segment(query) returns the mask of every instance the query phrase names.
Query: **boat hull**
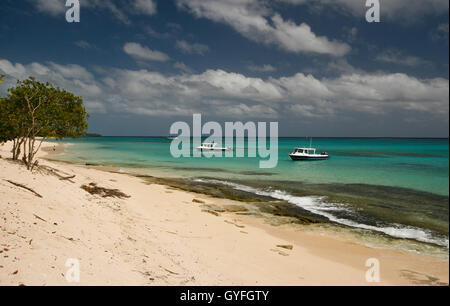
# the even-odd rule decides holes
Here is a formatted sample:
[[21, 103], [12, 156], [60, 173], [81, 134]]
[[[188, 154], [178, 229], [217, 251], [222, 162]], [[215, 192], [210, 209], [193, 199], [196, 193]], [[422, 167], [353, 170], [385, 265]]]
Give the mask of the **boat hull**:
[[207, 152], [222, 151], [228, 151], [231, 149], [223, 148], [216, 148], [212, 149], [204, 148], [198, 148], [196, 149], [202, 152]]
[[290, 154], [291, 159], [295, 161], [312, 161], [325, 160], [329, 159], [329, 157], [328, 155], [318, 156], [302, 156]]

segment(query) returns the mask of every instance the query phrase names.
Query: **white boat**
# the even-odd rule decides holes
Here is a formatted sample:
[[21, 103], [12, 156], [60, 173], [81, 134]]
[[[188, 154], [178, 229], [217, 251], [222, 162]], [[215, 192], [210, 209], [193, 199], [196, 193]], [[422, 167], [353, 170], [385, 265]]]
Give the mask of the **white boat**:
[[197, 150], [204, 151], [228, 151], [233, 149], [230, 147], [218, 147], [218, 144], [214, 142], [210, 143], [202, 143], [202, 145], [196, 148]]
[[295, 148], [293, 152], [288, 156], [290, 156], [292, 160], [301, 160], [305, 161], [312, 160], [325, 160], [330, 158], [329, 154], [325, 152], [317, 153], [315, 148]]

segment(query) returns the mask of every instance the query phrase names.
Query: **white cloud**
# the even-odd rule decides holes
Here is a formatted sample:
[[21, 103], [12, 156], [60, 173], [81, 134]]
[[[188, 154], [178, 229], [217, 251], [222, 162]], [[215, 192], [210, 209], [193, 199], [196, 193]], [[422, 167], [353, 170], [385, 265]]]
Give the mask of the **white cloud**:
[[34, 75], [39, 81], [48, 81], [53, 84], [83, 97], [89, 111], [96, 112], [105, 110], [105, 102], [102, 98], [104, 94], [102, 85], [97, 83], [92, 73], [83, 67], [76, 65], [62, 65], [51, 62], [46, 64], [34, 63], [23, 65], [18, 63], [14, 64], [6, 60], [0, 61], [0, 71], [3, 71], [7, 76], [5, 83], [0, 88], [0, 92], [2, 95], [6, 93], [6, 89], [16, 85], [16, 79], [22, 80]]
[[181, 62], [178, 62], [174, 63], [173, 67], [186, 73], [192, 73], [194, 72], [192, 68], [191, 68], [185, 64]]
[[148, 15], [152, 15], [156, 14], [157, 8], [155, 1], [151, 0], [135, 0], [134, 4], [135, 10], [136, 8], [136, 13], [140, 13]]
[[404, 54], [404, 53], [398, 50], [393, 49], [389, 49], [377, 55], [376, 60], [380, 62], [384, 62], [387, 63], [400, 65], [413, 67], [425, 65], [431, 65], [431, 63], [418, 57]]
[[284, 95], [289, 99], [296, 100], [300, 99], [311, 100], [317, 100], [329, 99], [333, 98], [333, 94], [328, 88], [327, 84], [317, 79], [311, 75], [306, 75], [302, 73], [299, 73], [295, 75], [290, 77], [283, 77], [279, 79], [272, 79], [271, 81], [276, 84], [283, 89]]
[[448, 115], [449, 80], [439, 78], [422, 80], [400, 73], [391, 74], [359, 75], [360, 74], [345, 75], [333, 80], [327, 80], [328, 88], [336, 95], [346, 99], [342, 101], [342, 107], [352, 108], [365, 112], [382, 114], [391, 109], [425, 111], [430, 113]]
[[[125, 24], [130, 24], [131, 22], [129, 16], [130, 14], [153, 15], [157, 13], [157, 6], [155, 0], [134, 0], [123, 3], [119, 6], [112, 0], [91, 0], [87, 1], [79, 1], [83, 9], [98, 10], [107, 10], [117, 19]], [[64, 17], [67, 9], [65, 6], [66, 0], [27, 0], [32, 1], [39, 12], [48, 14], [54, 16], [60, 16]]]
[[218, 70], [207, 70], [199, 74], [187, 73], [170, 76], [147, 70], [134, 70], [105, 68], [92, 71], [78, 65], [63, 65], [55, 63], [41, 63], [21, 64], [3, 60], [0, 64], [0, 73], [8, 75], [0, 88], [0, 93], [4, 94], [7, 88], [15, 85], [16, 79], [23, 79], [32, 74], [42, 81], [48, 81], [83, 97], [90, 112], [127, 113], [155, 116], [191, 115], [195, 112], [223, 117], [244, 118], [250, 117], [294, 119], [311, 118], [339, 119], [343, 116], [353, 116], [357, 121], [361, 114], [382, 117], [386, 115], [396, 114], [399, 120], [419, 114], [427, 120], [448, 120], [449, 102], [449, 80], [444, 78], [420, 79], [401, 73], [384, 73], [370, 74], [362, 72], [345, 72], [339, 77], [319, 79], [310, 74], [298, 73], [292, 76], [277, 78], [270, 77], [265, 79], [248, 77], [242, 74]]
[[36, 7], [40, 12], [47, 13], [53, 16], [55, 16], [59, 15], [64, 16], [66, 9], [65, 5], [65, 1], [61, 0], [36, 0], [34, 1], [33, 1]]
[[248, 65], [247, 67], [250, 71], [259, 72], [273, 72], [277, 70], [274, 66], [267, 64], [265, 64], [260, 66], [256, 65]]
[[227, 116], [233, 118], [237, 117], [238, 118], [253, 118], [257, 117], [270, 119], [278, 117], [278, 112], [270, 106], [264, 105], [247, 105], [242, 103], [238, 104], [232, 102], [232, 101], [221, 100], [219, 101], [213, 101], [216, 105], [217, 113], [223, 116]]
[[242, 99], [247, 99], [257, 101], [268, 101], [277, 100], [282, 98], [282, 94], [277, 86], [259, 78], [252, 78], [236, 73], [232, 73], [221, 70], [208, 70], [201, 74], [191, 76], [189, 82], [197, 83], [199, 88], [211, 94], [218, 96], [232, 97]]
[[297, 25], [294, 21], [285, 20], [270, 8], [265, 1], [253, 0], [177, 0], [178, 6], [189, 11], [196, 16], [200, 18], [207, 18], [214, 21], [227, 24], [232, 27], [238, 32], [247, 38], [257, 42], [271, 45], [275, 45], [287, 51], [297, 53], [310, 53], [327, 54], [335, 56], [342, 56], [346, 54], [351, 50], [350, 46], [344, 43], [336, 41], [332, 41], [325, 37], [318, 36], [312, 32], [310, 26], [304, 23]]
[[166, 32], [159, 32], [153, 29], [152, 27], [148, 26], [144, 28], [144, 31], [151, 37], [161, 39], [167, 39], [171, 37], [171, 34]]
[[90, 49], [94, 47], [88, 42], [83, 40], [79, 40], [81, 41], [77, 41], [73, 43], [80, 48], [85, 49]]
[[[411, 23], [418, 21], [421, 17], [429, 15], [441, 15], [447, 13], [448, 15], [449, 5], [449, 1], [447, 0], [380, 0], [381, 18], [387, 20], [392, 21]], [[321, 8], [329, 6], [348, 12], [358, 18], [364, 18], [366, 12], [368, 8], [365, 6], [366, 0], [277, 0], [280, 2], [290, 3], [296, 5], [302, 5], [306, 4], [320, 11]]]
[[[131, 8], [135, 9], [136, 5], [132, 6], [128, 6], [120, 8], [111, 0], [91, 0], [87, 1], [80, 1], [80, 5], [82, 6], [82, 9], [101, 10], [108, 10], [116, 18], [122, 22], [126, 24], [130, 24], [130, 21], [125, 11], [130, 11], [130, 7]], [[60, 16], [64, 17], [67, 9], [65, 6], [66, 0], [27, 0], [33, 3], [39, 12], [43, 13], [48, 14], [55, 17]]]
[[81, 66], [77, 65], [70, 64], [68, 65], [60, 65], [52, 62], [48, 65], [50, 69], [50, 70], [60, 75], [65, 78], [72, 79], [78, 79], [80, 80], [89, 81], [93, 80], [93, 76], [88, 70]]
[[184, 40], [180, 40], [176, 42], [176, 47], [184, 53], [191, 54], [197, 54], [202, 55], [209, 51], [209, 47], [207, 45], [196, 43], [190, 43]]
[[123, 48], [124, 52], [136, 59], [143, 60], [153, 61], [157, 61], [162, 62], [167, 61], [170, 59], [168, 55], [159, 51], [150, 50], [150, 49], [137, 43], [135, 43], [129, 42], [125, 44]]
[[133, 6], [119, 7], [111, 0], [92, 0], [88, 1], [84, 1], [80, 3], [84, 8], [88, 9], [97, 10], [107, 10], [117, 19], [125, 24], [131, 24], [131, 22], [127, 14], [127, 12], [133, 8]]

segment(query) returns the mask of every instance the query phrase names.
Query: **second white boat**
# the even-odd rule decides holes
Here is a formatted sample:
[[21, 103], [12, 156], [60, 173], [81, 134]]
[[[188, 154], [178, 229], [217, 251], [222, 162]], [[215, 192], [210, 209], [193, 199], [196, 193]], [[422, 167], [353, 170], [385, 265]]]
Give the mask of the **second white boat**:
[[219, 147], [217, 143], [213, 142], [211, 143], [202, 143], [202, 145], [196, 148], [197, 150], [204, 151], [228, 151], [233, 149], [230, 147]]

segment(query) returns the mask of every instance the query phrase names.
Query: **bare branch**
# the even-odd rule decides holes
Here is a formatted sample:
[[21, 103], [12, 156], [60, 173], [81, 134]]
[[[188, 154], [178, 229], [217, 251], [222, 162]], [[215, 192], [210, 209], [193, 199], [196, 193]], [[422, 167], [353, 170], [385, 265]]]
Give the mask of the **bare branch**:
[[35, 195], [40, 198], [41, 198], [43, 197], [32, 189], [22, 184], [14, 182], [9, 180], [4, 180], [10, 183], [11, 184], [16, 186], [27, 190], [31, 192]]

